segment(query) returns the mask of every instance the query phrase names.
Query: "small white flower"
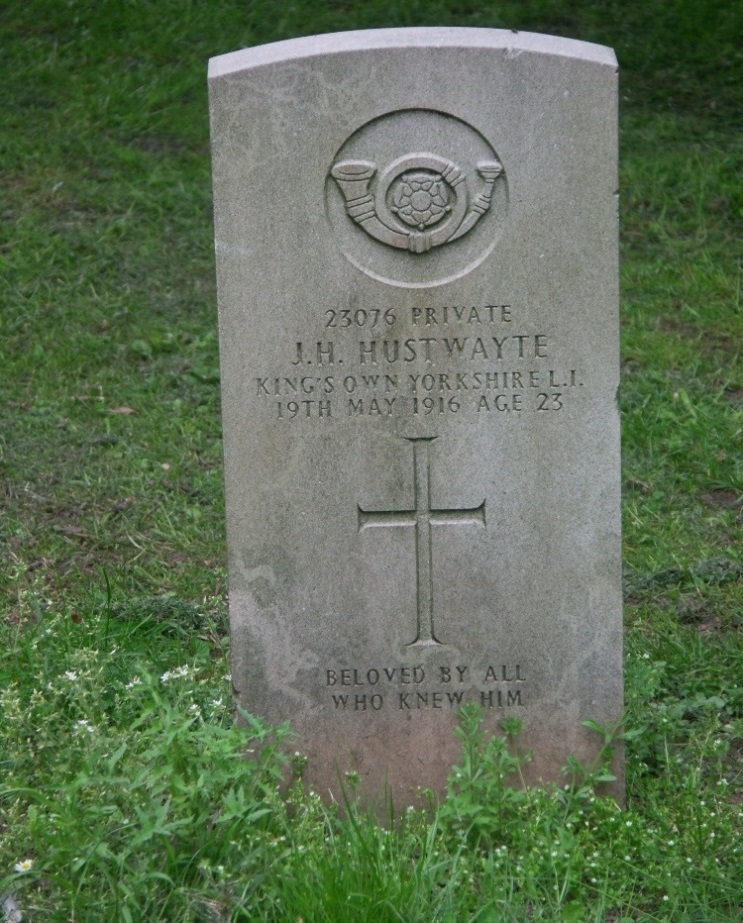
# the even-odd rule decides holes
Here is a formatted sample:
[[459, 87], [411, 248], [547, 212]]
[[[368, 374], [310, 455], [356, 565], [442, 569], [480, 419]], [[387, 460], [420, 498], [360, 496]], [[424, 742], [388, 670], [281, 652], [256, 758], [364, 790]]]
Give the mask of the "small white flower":
[[161, 675], [160, 680], [164, 684], [169, 682], [174, 679], [184, 678], [189, 675], [189, 670], [188, 666], [184, 665], [167, 671]]
[[76, 671], [69, 670], [64, 672], [64, 676], [67, 680], [72, 681], [77, 680], [78, 676]]
[[85, 719], [79, 719], [75, 724], [75, 728], [80, 731], [85, 731], [89, 733], [93, 733], [94, 729], [89, 720]]
[[130, 690], [134, 688], [142, 683], [141, 677], [135, 675], [130, 682], [125, 685], [125, 689]]
[[14, 870], [19, 873], [23, 873], [31, 870], [34, 863], [33, 859], [27, 858], [15, 864]]

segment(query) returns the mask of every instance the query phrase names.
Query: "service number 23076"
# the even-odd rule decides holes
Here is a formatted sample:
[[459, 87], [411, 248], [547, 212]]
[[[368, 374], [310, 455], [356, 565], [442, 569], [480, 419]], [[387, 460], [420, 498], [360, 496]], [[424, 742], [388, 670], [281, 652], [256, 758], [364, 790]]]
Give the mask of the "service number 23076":
[[390, 327], [396, 322], [396, 312], [391, 308], [384, 311], [380, 309], [365, 309], [361, 308], [356, 310], [346, 309], [329, 309], [324, 312], [326, 320], [325, 328], [336, 328], [363, 327], [372, 328], [383, 325]]

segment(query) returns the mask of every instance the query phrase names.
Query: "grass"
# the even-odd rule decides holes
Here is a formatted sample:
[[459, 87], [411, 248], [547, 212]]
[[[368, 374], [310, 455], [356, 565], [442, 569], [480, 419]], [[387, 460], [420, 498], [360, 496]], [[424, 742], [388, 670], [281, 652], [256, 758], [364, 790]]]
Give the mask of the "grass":
[[[743, 452], [743, 398], [740, 233], [743, 222], [740, 9], [721, 0], [662, 3], [536, 0], [491, 4], [462, 0], [200, 4], [179, 0], [134, 4], [43, 0], [0, 10], [0, 59], [5, 97], [0, 153], [0, 466], [4, 488], [0, 582], [0, 904], [8, 921], [15, 906], [27, 920], [494, 921], [719, 921], [740, 919], [743, 780]], [[215, 292], [213, 280], [205, 66], [208, 57], [250, 44], [323, 31], [430, 24], [521, 28], [613, 44], [622, 65], [622, 413], [623, 417], [628, 799], [624, 810], [593, 795], [602, 773], [569, 766], [562, 790], [518, 792], [503, 786], [519, 736], [485, 740], [472, 711], [461, 717], [462, 757], [443, 803], [402, 817], [388, 830], [364, 814], [349, 777], [346, 814], [328, 808], [301, 784], [302, 756], [285, 763], [277, 746], [290, 731], [232, 723], [228, 674]], [[289, 791], [277, 786], [284, 773], [293, 773]]]

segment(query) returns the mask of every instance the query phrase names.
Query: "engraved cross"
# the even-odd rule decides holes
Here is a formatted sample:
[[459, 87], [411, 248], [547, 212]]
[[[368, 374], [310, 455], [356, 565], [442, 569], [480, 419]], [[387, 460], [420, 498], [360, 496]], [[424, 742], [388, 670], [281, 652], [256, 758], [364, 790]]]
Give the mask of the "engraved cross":
[[429, 444], [437, 437], [407, 438], [413, 444], [414, 460], [414, 484], [415, 504], [414, 509], [369, 511], [358, 505], [358, 531], [372, 527], [396, 527], [413, 526], [415, 530], [417, 600], [416, 638], [409, 645], [436, 645], [441, 643], [436, 636], [434, 626], [432, 526], [441, 525], [485, 525], [485, 500], [476, 508], [452, 509], [432, 509], [431, 502], [429, 456]]

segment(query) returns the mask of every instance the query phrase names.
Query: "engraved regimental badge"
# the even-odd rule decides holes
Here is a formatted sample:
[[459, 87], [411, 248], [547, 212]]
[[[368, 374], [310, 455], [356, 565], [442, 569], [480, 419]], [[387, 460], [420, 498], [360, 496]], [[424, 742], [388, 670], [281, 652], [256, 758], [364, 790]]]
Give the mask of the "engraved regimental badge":
[[498, 160], [485, 160], [477, 162], [476, 169], [480, 189], [472, 196], [466, 175], [456, 163], [431, 153], [416, 153], [403, 156], [395, 160], [380, 173], [377, 163], [363, 160], [343, 160], [332, 165], [331, 174], [343, 196], [348, 216], [376, 240], [393, 247], [419, 254], [458, 239], [470, 231], [491, 206], [492, 188], [503, 167]]
[[492, 253], [506, 223], [508, 211], [508, 180], [502, 159], [482, 132], [449, 113], [422, 109], [407, 109], [386, 113], [358, 127], [341, 145], [327, 167], [325, 195], [327, 216], [339, 249], [363, 273], [388, 284], [414, 288], [435, 286], [465, 276]]

